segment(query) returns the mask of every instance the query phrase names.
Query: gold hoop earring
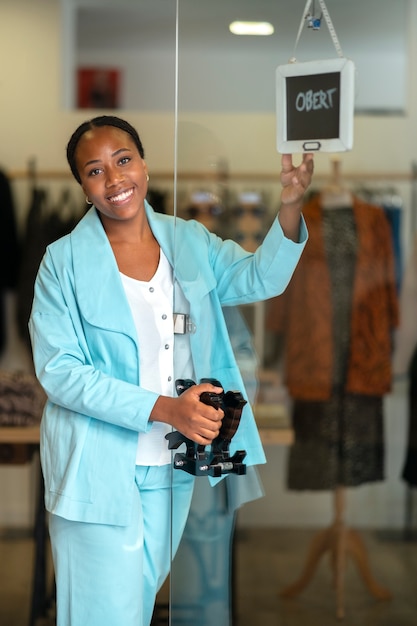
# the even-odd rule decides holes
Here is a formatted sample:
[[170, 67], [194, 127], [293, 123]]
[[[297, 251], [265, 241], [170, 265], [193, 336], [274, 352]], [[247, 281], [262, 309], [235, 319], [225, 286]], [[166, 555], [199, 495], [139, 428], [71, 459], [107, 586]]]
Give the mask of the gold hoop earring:
[[86, 201], [87, 205], [92, 206], [93, 204], [86, 195]]
[[149, 182], [149, 174], [146, 174], [146, 181]]

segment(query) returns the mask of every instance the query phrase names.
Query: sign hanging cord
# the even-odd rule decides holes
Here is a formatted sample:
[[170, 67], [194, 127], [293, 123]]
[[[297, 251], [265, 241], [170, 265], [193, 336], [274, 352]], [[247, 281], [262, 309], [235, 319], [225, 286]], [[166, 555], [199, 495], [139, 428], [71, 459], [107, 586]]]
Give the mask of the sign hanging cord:
[[[340, 58], [344, 56], [334, 27], [325, 3], [324, 0], [318, 0], [324, 17], [326, 21], [329, 31], [331, 37], [337, 53]], [[301, 20], [296, 40], [294, 47], [293, 55], [289, 61], [291, 63], [296, 62], [296, 58], [295, 54], [301, 35], [305, 22], [309, 15], [309, 10], [313, 0], [307, 0], [306, 4]]]

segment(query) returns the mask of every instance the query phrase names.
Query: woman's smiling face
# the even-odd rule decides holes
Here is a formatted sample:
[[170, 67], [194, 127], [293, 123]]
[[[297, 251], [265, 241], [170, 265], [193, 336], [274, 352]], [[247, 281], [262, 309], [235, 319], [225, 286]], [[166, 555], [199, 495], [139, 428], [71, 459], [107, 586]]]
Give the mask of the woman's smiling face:
[[81, 137], [77, 146], [75, 156], [83, 190], [89, 201], [93, 203], [103, 218], [125, 221], [134, 219], [138, 214], [144, 210], [144, 199], [147, 193], [147, 167], [145, 162], [139, 154], [138, 149], [133, 140], [127, 132], [113, 126], [103, 126], [90, 129]]

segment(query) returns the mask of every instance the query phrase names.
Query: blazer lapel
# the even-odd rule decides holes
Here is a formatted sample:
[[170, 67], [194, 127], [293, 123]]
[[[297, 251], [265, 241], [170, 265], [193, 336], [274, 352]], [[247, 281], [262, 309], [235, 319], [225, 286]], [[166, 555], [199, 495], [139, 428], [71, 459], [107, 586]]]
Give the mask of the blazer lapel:
[[203, 241], [198, 232], [189, 227], [182, 218], [175, 219], [171, 216], [155, 213], [148, 203], [145, 203], [149, 222], [155, 236], [174, 270], [174, 277], [180, 284], [186, 297], [189, 301], [198, 302], [211, 290], [216, 286], [211, 270], [209, 270], [202, 245]]
[[71, 234], [75, 282], [75, 287], [80, 308], [83, 316], [90, 324], [130, 335], [135, 338], [136, 334], [129, 306], [124, 291], [116, 261], [109, 242], [95, 208], [93, 206]]

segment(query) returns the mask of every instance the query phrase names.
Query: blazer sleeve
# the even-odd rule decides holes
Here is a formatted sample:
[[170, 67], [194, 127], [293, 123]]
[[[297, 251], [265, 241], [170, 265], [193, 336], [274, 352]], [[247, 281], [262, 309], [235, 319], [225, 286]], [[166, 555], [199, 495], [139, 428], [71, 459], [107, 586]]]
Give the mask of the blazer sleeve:
[[286, 238], [278, 220], [275, 219], [261, 246], [253, 253], [248, 253], [232, 241], [226, 241], [211, 251], [213, 267], [217, 281], [217, 290], [222, 304], [227, 306], [266, 300], [282, 293], [289, 283], [303, 251], [308, 238], [307, 230], [303, 217], [301, 221], [299, 242], [294, 242]]

